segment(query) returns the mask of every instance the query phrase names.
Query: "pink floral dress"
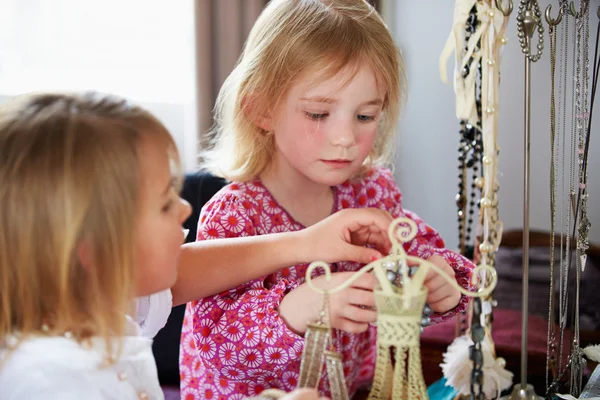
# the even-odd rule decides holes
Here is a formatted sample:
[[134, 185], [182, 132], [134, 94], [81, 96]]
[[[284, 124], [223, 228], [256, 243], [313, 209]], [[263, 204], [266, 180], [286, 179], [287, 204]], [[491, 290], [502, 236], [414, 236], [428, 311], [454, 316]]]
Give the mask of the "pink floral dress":
[[[237, 399], [258, 394], [266, 388], [275, 388], [290, 391], [296, 388], [304, 339], [290, 330], [279, 316], [277, 309], [285, 294], [303, 283], [307, 265], [297, 265], [285, 268], [276, 273], [250, 282], [214, 296], [188, 303], [183, 324], [180, 351], [181, 398], [186, 400], [197, 399]], [[251, 182], [230, 184], [214, 196], [203, 208], [199, 222], [198, 240], [257, 235], [300, 230], [304, 228], [283, 209], [258, 179]], [[395, 217], [406, 216], [418, 223], [418, 236], [404, 246], [409, 254], [427, 258], [435, 254], [441, 255], [455, 269], [457, 282], [464, 287], [469, 287], [473, 264], [465, 258], [444, 248], [444, 243], [438, 233], [413, 213], [401, 208], [401, 194], [389, 170], [375, 167], [366, 175], [333, 188], [334, 196], [334, 212], [342, 209], [377, 207], [388, 211]], [[359, 388], [368, 386], [372, 382], [375, 360], [376, 327], [358, 335], [337, 331], [334, 341], [337, 351], [342, 354], [346, 381], [351, 397]], [[434, 314], [431, 322], [443, 321], [466, 308], [469, 299], [463, 296], [456, 308], [442, 315]], [[350, 262], [340, 262], [332, 266], [332, 271], [356, 271], [363, 265]], [[320, 390], [325, 396], [329, 394], [327, 379], [322, 379]]]

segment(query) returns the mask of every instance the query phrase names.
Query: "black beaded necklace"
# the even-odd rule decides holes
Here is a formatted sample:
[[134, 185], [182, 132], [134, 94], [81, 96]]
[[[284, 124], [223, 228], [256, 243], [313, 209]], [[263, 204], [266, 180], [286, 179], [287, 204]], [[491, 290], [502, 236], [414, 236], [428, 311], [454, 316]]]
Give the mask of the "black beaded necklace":
[[[481, 128], [482, 109], [481, 104], [481, 61], [477, 65], [477, 71], [469, 71], [470, 62], [465, 65], [461, 73], [464, 79], [471, 73], [478, 73], [478, 79], [476, 79], [475, 91], [477, 118], [477, 126], [473, 126], [465, 120], [460, 121], [458, 156], [458, 192], [456, 196], [458, 227], [459, 248], [462, 255], [473, 261], [475, 253], [475, 244], [472, 240], [475, 210], [480, 208], [477, 198], [481, 198], [481, 190], [483, 186], [482, 174], [483, 170], [482, 164], [483, 144]], [[475, 5], [471, 10], [465, 27], [466, 31], [465, 42], [469, 40], [470, 36], [475, 32], [480, 22], [477, 18], [477, 10]], [[478, 51], [480, 44], [478, 43], [474, 51]], [[467, 175], [471, 172], [470, 182]]]

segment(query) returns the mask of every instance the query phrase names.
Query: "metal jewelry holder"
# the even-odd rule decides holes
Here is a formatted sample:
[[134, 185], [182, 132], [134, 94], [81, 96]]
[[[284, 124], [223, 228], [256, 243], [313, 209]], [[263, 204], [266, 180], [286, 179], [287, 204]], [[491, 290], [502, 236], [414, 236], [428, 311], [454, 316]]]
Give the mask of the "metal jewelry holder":
[[[537, 399], [533, 386], [527, 383], [528, 341], [528, 303], [529, 281], [529, 217], [530, 195], [530, 154], [531, 132], [531, 63], [540, 60], [543, 48], [543, 34], [544, 30], [541, 20], [541, 12], [536, 0], [521, 0], [517, 17], [518, 35], [522, 50], [525, 55], [525, 79], [524, 130], [524, 192], [523, 215], [522, 274], [522, 331], [521, 354], [521, 383], [514, 385], [510, 400], [525, 399]], [[532, 37], [537, 26], [540, 37], [536, 54], [532, 54]]]

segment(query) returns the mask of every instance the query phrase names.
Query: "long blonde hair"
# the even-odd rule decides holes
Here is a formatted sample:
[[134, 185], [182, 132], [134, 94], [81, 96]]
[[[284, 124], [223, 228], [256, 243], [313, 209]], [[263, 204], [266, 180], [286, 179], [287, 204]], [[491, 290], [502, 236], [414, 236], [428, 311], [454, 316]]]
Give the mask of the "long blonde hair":
[[264, 131], [257, 122], [277, 109], [278, 104], [301, 74], [316, 72], [321, 79], [326, 80], [346, 68], [356, 72], [361, 64], [367, 63], [375, 73], [378, 85], [385, 89], [384, 114], [372, 152], [365, 162], [365, 166], [389, 163], [395, 145], [394, 138], [401, 104], [405, 94], [404, 66], [401, 54], [382, 19], [369, 3], [363, 0], [272, 0], [265, 8], [252, 29], [237, 65], [222, 87], [218, 97], [214, 113], [215, 123], [204, 144], [206, 148], [201, 157], [204, 167], [215, 174], [234, 181], [245, 181], [255, 178], [268, 166], [275, 149], [273, 136]]
[[74, 337], [103, 336], [111, 348], [111, 337], [121, 337], [125, 331], [125, 315], [134, 296], [135, 251], [134, 236], [140, 174], [138, 162], [138, 145], [142, 136], [152, 136], [171, 147], [170, 153], [176, 157], [176, 150], [171, 136], [161, 123], [148, 112], [118, 97], [89, 93], [80, 95], [60, 94], [31, 94], [11, 99], [0, 107], [0, 338], [15, 334], [22, 339], [30, 335], [71, 333]]

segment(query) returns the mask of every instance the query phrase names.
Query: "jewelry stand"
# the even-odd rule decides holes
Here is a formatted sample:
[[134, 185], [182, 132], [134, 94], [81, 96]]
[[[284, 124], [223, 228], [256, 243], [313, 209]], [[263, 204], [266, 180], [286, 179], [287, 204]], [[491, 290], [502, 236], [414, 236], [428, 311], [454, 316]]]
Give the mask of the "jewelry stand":
[[[530, 111], [531, 105], [531, 63], [539, 60], [543, 47], [543, 33], [544, 29], [541, 23], [541, 13], [536, 0], [521, 0], [517, 17], [518, 34], [522, 49], [525, 55], [525, 96], [524, 119], [524, 186], [522, 265], [523, 276], [522, 281], [522, 326], [521, 359], [521, 383], [514, 386], [510, 398], [511, 400], [526, 399], [537, 399], [533, 386], [527, 383], [528, 341], [528, 302], [529, 280], [529, 216], [530, 194], [530, 167], [531, 117]], [[531, 40], [537, 25], [540, 36], [539, 51], [536, 55], [531, 55]]]
[[[498, 112], [498, 91], [500, 79], [501, 48], [507, 43], [505, 32], [513, 6], [512, 0], [504, 6], [502, 0], [456, 0], [452, 30], [440, 58], [440, 74], [443, 82], [448, 84], [446, 66], [450, 52], [455, 51], [454, 84], [456, 99], [456, 115], [461, 123], [459, 153], [459, 189], [456, 199], [458, 209], [459, 247], [462, 255], [483, 264], [495, 267], [495, 256], [501, 241], [503, 226], [498, 214], [498, 163], [499, 149], [497, 144]], [[507, 371], [496, 356], [494, 343], [491, 336], [493, 297], [489, 296], [480, 302], [474, 301], [471, 328], [467, 326], [466, 315], [462, 315], [457, 323], [455, 339], [444, 354], [443, 373], [447, 386], [452, 386], [464, 398], [470, 394], [472, 399], [493, 398], [504, 390], [512, 387], [512, 373]], [[480, 189], [479, 214], [476, 228], [472, 229], [477, 187]], [[473, 175], [469, 200], [467, 169], [473, 169]], [[472, 230], [477, 231], [475, 244], [480, 243], [477, 247], [471, 244], [470, 235]], [[470, 368], [471, 374], [466, 373], [463, 369]]]

